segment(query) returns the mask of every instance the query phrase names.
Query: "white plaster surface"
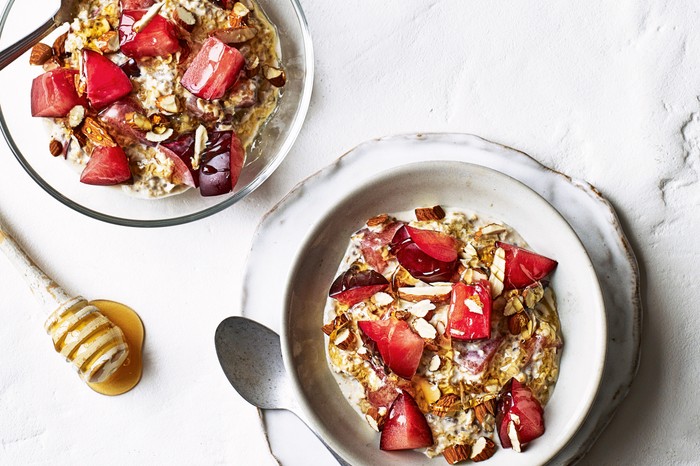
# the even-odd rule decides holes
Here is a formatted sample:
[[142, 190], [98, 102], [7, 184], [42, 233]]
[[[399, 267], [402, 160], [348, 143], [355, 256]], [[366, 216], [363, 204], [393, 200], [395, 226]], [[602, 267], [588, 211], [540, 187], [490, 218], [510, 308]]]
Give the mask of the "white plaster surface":
[[302, 0], [315, 44], [317, 75], [310, 113], [296, 145], [276, 173], [251, 196], [226, 211], [197, 223], [168, 229], [136, 230], [95, 222], [59, 204], [34, 183], [14, 159], [4, 142], [0, 143], [0, 212], [14, 235], [43, 268], [69, 290], [89, 297], [119, 300], [138, 310], [147, 328], [144, 379], [134, 391], [115, 399], [91, 392], [54, 352], [42, 326], [45, 317], [7, 260], [0, 258], [0, 464], [274, 464], [258, 427], [257, 412], [236, 395], [221, 372], [214, 352], [213, 333], [220, 320], [238, 312], [242, 266], [257, 222], [295, 184], [365, 139], [396, 133], [438, 131], [469, 132], [523, 150], [550, 167], [592, 183], [615, 205], [640, 262], [645, 307], [642, 358], [639, 375], [620, 411], [582, 464], [700, 464], [700, 345], [699, 292], [700, 248], [695, 241], [700, 224], [700, 8], [693, 0], [543, 1], [452, 1], [398, 0], [382, 2]]

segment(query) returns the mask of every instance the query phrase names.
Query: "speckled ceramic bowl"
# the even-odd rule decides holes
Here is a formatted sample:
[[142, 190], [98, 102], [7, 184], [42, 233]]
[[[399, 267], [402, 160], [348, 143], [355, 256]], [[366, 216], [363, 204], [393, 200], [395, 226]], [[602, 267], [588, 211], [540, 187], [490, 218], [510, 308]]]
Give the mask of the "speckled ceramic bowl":
[[[259, 133], [253, 146], [248, 152], [246, 162], [234, 191], [228, 194], [214, 197], [203, 197], [195, 190], [191, 189], [179, 195], [153, 200], [130, 197], [117, 187], [94, 187], [78, 182], [79, 175], [71, 165], [51, 157], [48, 150], [49, 136], [44, 119], [30, 117], [30, 91], [32, 80], [40, 71], [28, 64], [28, 54], [20, 58], [0, 73], [0, 128], [16, 158], [31, 177], [54, 198], [77, 211], [96, 219], [122, 225], [142, 227], [154, 227], [180, 224], [200, 219], [222, 210], [241, 200], [264, 182], [280, 164], [291, 148], [300, 130], [310, 102], [314, 66], [311, 39], [305, 18], [298, 0], [257, 0], [279, 32], [281, 59], [288, 78], [277, 111]], [[56, 10], [58, 2], [49, 0], [23, 1], [9, 0], [0, 18], [0, 42], [3, 48], [21, 38], [47, 19]]]
[[351, 234], [362, 226], [365, 220], [379, 213], [411, 210], [415, 207], [436, 204], [473, 211], [504, 222], [516, 229], [535, 251], [556, 259], [560, 263], [551, 282], [556, 294], [564, 339], [559, 381], [545, 410], [546, 433], [521, 454], [500, 449], [487, 465], [543, 464], [552, 458], [567, 444], [586, 418], [599, 387], [603, 371], [606, 348], [606, 325], [604, 304], [594, 269], [583, 246], [570, 226], [548, 202], [520, 182], [488, 168], [460, 162], [439, 161], [407, 164], [373, 176], [365, 176], [366, 181], [352, 186], [344, 194], [330, 194], [334, 186], [321, 187], [332, 200], [313, 205], [315, 224], [305, 227], [305, 239], [293, 261], [286, 288], [281, 331], [285, 361], [299, 400], [298, 414], [318, 431], [327, 443], [351, 464], [443, 464], [440, 458], [431, 460], [416, 451], [386, 453], [379, 449], [379, 437], [345, 400], [326, 361], [324, 335], [320, 330], [327, 293]]

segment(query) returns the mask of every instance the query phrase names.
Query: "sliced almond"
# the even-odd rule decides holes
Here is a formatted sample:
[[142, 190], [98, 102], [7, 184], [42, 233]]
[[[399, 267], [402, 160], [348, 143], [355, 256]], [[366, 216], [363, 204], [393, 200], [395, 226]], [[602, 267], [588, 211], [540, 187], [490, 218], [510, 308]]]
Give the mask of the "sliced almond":
[[192, 167], [194, 169], [198, 169], [200, 165], [201, 160], [201, 156], [205, 149], [206, 145], [208, 141], [208, 134], [207, 129], [203, 125], [199, 125], [196, 130], [195, 135], [195, 142], [194, 153], [191, 159]]
[[242, 19], [245, 20], [247, 19], [250, 13], [250, 9], [247, 6], [240, 2], [236, 2], [233, 7], [232, 12], [233, 14]]
[[154, 4], [153, 4], [141, 18], [133, 24], [132, 28], [136, 33], [140, 32], [148, 26], [155, 16], [159, 14], [160, 11], [164, 4], [164, 2], [159, 2]]
[[443, 303], [450, 300], [452, 289], [452, 285], [440, 285], [438, 286], [426, 286], [404, 287], [398, 288], [398, 293], [400, 298], [411, 302], [417, 302], [425, 300], [428, 300], [433, 303]]
[[444, 458], [448, 464], [453, 465], [466, 461], [470, 458], [470, 446], [466, 444], [458, 444], [445, 448], [442, 453]]
[[30, 55], [30, 60], [29, 58], [30, 65], [34, 65], [38, 66], [42, 65], [48, 61], [53, 55], [53, 51], [51, 47], [43, 43], [37, 43], [32, 49]]
[[263, 66], [263, 74], [266, 80], [274, 86], [279, 88], [284, 86], [286, 82], [286, 74], [283, 70], [270, 66]]
[[171, 94], [158, 97], [156, 101], [156, 106], [161, 110], [171, 114], [175, 114], [180, 111], [179, 104], [176, 96]]
[[433, 372], [437, 371], [440, 367], [442, 362], [439, 355], [438, 356], [437, 354], [432, 357], [430, 362], [428, 366], [428, 370]]
[[180, 26], [187, 31], [191, 31], [195, 27], [196, 23], [196, 19], [194, 15], [188, 10], [181, 6], [177, 6], [173, 14], [173, 20]]
[[436, 308], [434, 304], [429, 301], [430, 300], [425, 299], [418, 302], [409, 307], [408, 311], [413, 315], [420, 318], [424, 318], [432, 311]]
[[427, 321], [423, 318], [417, 318], [413, 323], [414, 328], [418, 334], [422, 338], [429, 340], [436, 338], [437, 332], [435, 328]]
[[473, 299], [469, 298], [464, 301], [464, 303], [466, 306], [468, 311], [472, 313], [483, 315], [483, 307]]
[[[157, 127], [152, 130], [146, 133], [146, 139], [152, 142], [162, 142], [168, 139], [172, 136], [174, 132], [172, 128]], [[164, 128], [161, 133], [161, 128]]]
[[418, 221], [425, 221], [440, 220], [445, 218], [445, 212], [440, 205], [426, 208], [415, 208], [415, 214]]
[[253, 27], [235, 27], [231, 28], [217, 29], [210, 34], [227, 44], [239, 44], [244, 43], [254, 38], [257, 34], [257, 29]]
[[473, 445], [470, 457], [471, 461], [478, 462], [486, 460], [490, 458], [495, 454], [496, 448], [496, 444], [490, 439], [486, 437], [479, 437]]
[[383, 292], [379, 292], [374, 294], [371, 298], [372, 302], [378, 306], [386, 306], [394, 302], [394, 298], [390, 294]]
[[506, 231], [506, 227], [504, 225], [492, 223], [481, 227], [479, 231], [483, 236], [499, 234]]

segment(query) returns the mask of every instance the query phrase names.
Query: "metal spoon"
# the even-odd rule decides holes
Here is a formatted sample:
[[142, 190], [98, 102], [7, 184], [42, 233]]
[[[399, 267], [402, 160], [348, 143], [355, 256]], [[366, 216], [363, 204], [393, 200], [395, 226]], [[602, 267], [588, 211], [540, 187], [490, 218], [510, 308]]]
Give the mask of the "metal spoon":
[[0, 52], [0, 71], [23, 54], [38, 42], [58, 27], [67, 22], [71, 22], [75, 16], [77, 16], [79, 0], [61, 0], [61, 5], [54, 15], [38, 28], [22, 39]]
[[243, 317], [230, 317], [220, 322], [215, 334], [215, 345], [219, 361], [225, 374], [232, 385], [243, 398], [256, 407], [264, 409], [284, 409], [293, 413], [302, 420], [325, 446], [337, 461], [344, 466], [349, 466], [348, 462], [341, 458], [321, 437], [309, 424], [300, 413], [300, 409], [295, 397], [291, 383], [283, 362], [279, 335], [259, 323]]

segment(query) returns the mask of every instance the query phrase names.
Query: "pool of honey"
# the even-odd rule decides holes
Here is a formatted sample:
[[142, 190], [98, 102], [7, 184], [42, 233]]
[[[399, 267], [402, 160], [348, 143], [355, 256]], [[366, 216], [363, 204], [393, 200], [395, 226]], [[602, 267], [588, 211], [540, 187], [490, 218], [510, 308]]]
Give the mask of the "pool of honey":
[[94, 300], [89, 303], [98, 308], [108, 319], [122, 330], [129, 349], [129, 355], [121, 367], [110, 377], [106, 381], [99, 383], [89, 383], [90, 388], [101, 394], [111, 396], [120, 395], [129, 391], [139, 383], [142, 373], [142, 351], [145, 334], [144, 328], [141, 320], [137, 313], [127, 306], [113, 301], [105, 300]]

